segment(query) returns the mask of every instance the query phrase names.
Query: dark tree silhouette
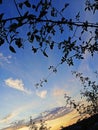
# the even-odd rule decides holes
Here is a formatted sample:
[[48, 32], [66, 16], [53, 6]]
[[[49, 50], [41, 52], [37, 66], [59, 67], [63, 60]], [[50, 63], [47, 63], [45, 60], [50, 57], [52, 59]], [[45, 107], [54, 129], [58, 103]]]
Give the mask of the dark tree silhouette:
[[[69, 96], [65, 94], [65, 99], [67, 104], [65, 105], [70, 105], [72, 108], [76, 109], [80, 116], [79, 120], [86, 118], [89, 116], [91, 116], [98, 113], [98, 85], [96, 81], [92, 81], [89, 77], [84, 77], [82, 73], [79, 73], [74, 71], [73, 74], [77, 77], [75, 78], [79, 78], [79, 79], [82, 84], [84, 88], [84, 89], [80, 91], [81, 97], [81, 101], [78, 102], [80, 103], [78, 103]], [[97, 73], [96, 71], [95, 73]]]
[[[35, 3], [29, 0], [24, 0], [20, 2], [16, 0], [13, 0], [16, 8], [17, 9], [17, 13], [15, 13], [13, 17], [5, 17], [5, 13], [3, 11], [0, 15], [0, 46], [4, 45], [8, 42], [8, 46], [11, 52], [16, 53], [16, 46], [19, 48], [24, 48], [26, 43], [27, 44], [32, 43], [31, 46], [33, 52], [36, 53], [38, 50], [42, 52], [44, 56], [48, 57], [48, 51], [47, 53], [48, 48], [52, 50], [53, 48], [54, 50], [54, 46], [57, 46], [60, 51], [62, 52], [62, 56], [60, 60], [60, 64], [67, 62], [68, 65], [73, 65], [74, 63], [74, 59], [82, 59], [84, 58], [83, 54], [87, 51], [93, 56], [94, 53], [98, 51], [98, 23], [92, 23], [87, 20], [85, 21], [80, 21], [81, 15], [80, 17], [80, 12], [77, 12], [75, 18], [66, 18], [65, 13], [66, 15], [66, 9], [70, 6], [69, 3], [65, 3], [64, 7], [58, 10], [53, 4], [53, 0], [40, 0], [35, 2]], [[84, 0], [85, 6], [85, 11], [91, 11], [91, 14], [92, 12], [94, 16], [97, 11], [98, 7], [98, 0], [94, 0], [91, 4], [90, 0]], [[64, 37], [63, 37], [66, 30], [70, 30], [71, 32], [68, 36]], [[58, 34], [63, 38], [58, 41], [53, 37], [58, 36]], [[89, 40], [84, 40], [88, 32], [89, 36], [90, 34]], [[20, 29], [24, 30], [23, 34], [21, 34]], [[2, 7], [3, 3], [1, 3], [0, 8]], [[77, 34], [78, 32], [78, 36], [76, 36]], [[35, 43], [37, 44], [32, 44]]]
[[[13, 0], [15, 6], [17, 11], [18, 12], [13, 15], [13, 17], [4, 17], [6, 16], [5, 12], [1, 12], [0, 17], [0, 46], [3, 46], [7, 44], [7, 45], [9, 49], [12, 53], [16, 53], [17, 48], [25, 48], [25, 44], [27, 44], [31, 43], [30, 45], [33, 52], [34, 53], [38, 53], [36, 52], [41, 51], [44, 56], [48, 58], [48, 49], [54, 50], [55, 46], [56, 47], [61, 51], [62, 55], [60, 62], [56, 67], [52, 66], [49, 67], [49, 70], [52, 70], [52, 72], [57, 72], [57, 67], [62, 64], [66, 62], [69, 66], [74, 64], [74, 60], [77, 59], [79, 60], [84, 58], [84, 54], [88, 51], [91, 55], [92, 57], [97, 51], [98, 53], [98, 24], [97, 22], [93, 23], [87, 20], [83, 21], [82, 22], [82, 17], [80, 12], [77, 12], [77, 13], [74, 18], [67, 18], [66, 15], [66, 10], [70, 5], [69, 3], [65, 3], [63, 8], [59, 9], [53, 4], [53, 0], [39, 0], [35, 2], [35, 3], [30, 0], [23, 0], [21, 1]], [[82, 97], [84, 97], [88, 103], [86, 107], [85, 104], [78, 104], [73, 100], [69, 96], [65, 95], [65, 98], [68, 104], [69, 104], [75, 108], [84, 119], [85, 114], [92, 115], [98, 113], [98, 86], [87, 77], [83, 77], [80, 73], [75, 73], [76, 77], [79, 77], [85, 89], [81, 93]], [[94, 0], [92, 3], [90, 0], [84, 0], [85, 6], [85, 11], [89, 11], [94, 15], [95, 15], [98, 9], [98, 0]], [[47, 78], [35, 85], [38, 86], [42, 86], [43, 82], [47, 82]], [[69, 30], [70, 30], [70, 34], [66, 35], [64, 38], [64, 34]], [[0, 0], [0, 7], [1, 9], [3, 4], [2, 0]], [[63, 38], [59, 39], [54, 38], [58, 36]], [[89, 39], [85, 39], [87, 35], [89, 35]], [[24, 30], [22, 35], [20, 30]], [[43, 122], [42, 124], [41, 128], [42, 126], [43, 128]], [[89, 87], [90, 89], [87, 88]]]

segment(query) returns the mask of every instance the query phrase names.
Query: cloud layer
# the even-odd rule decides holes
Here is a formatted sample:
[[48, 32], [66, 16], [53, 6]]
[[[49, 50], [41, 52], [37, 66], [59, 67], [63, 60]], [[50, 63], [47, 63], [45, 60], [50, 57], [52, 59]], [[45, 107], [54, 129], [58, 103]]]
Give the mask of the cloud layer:
[[22, 80], [20, 79], [16, 79], [10, 78], [5, 80], [5, 84], [9, 87], [14, 88], [12, 89], [17, 89], [18, 90], [26, 93], [29, 94], [32, 92], [28, 90], [27, 90], [24, 85]]
[[1, 118], [0, 123], [7, 123], [8, 122], [19, 114], [20, 111], [13, 111], [13, 112], [9, 114], [2, 119]]
[[41, 98], [45, 98], [47, 94], [47, 90], [42, 90], [44, 91], [38, 91], [36, 92], [37, 96], [39, 96]]

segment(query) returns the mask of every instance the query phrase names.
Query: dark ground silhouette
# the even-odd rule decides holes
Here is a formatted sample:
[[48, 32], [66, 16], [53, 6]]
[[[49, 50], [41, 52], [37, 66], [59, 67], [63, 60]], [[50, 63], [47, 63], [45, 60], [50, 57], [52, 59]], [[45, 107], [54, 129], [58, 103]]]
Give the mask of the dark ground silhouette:
[[98, 114], [96, 114], [92, 116], [79, 122], [77, 122], [77, 123], [67, 127], [64, 127], [60, 130], [98, 130]]

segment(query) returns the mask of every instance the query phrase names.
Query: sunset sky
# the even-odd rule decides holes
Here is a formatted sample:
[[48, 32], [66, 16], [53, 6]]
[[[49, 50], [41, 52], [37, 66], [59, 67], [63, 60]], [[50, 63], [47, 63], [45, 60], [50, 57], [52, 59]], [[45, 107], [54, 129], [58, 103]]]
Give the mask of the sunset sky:
[[[36, 89], [35, 84], [39, 82], [41, 78], [42, 79], [45, 78], [51, 73], [48, 69], [50, 65], [54, 65], [55, 66], [60, 62], [60, 58], [58, 58], [62, 55], [56, 48], [53, 52], [51, 49], [48, 53], [49, 57], [44, 57], [42, 53], [40, 51], [36, 54], [33, 53], [30, 47], [31, 46], [25, 45], [24, 49], [17, 49], [16, 47], [16, 55], [11, 52], [10, 52], [7, 45], [2, 45], [4, 46], [0, 46], [0, 129], [10, 125], [12, 122], [24, 119], [28, 121], [31, 114], [33, 118], [37, 117], [40, 113], [46, 110], [48, 110], [55, 107], [63, 106], [65, 105], [64, 94], [65, 93], [77, 100], [79, 97], [79, 92], [82, 87], [78, 80], [72, 75], [71, 71], [73, 70], [78, 71], [84, 73], [84, 75], [91, 77], [93, 79], [95, 79], [94, 75], [94, 71], [98, 70], [98, 54], [95, 54], [92, 58], [87, 52], [84, 57], [85, 57], [85, 59], [80, 61], [75, 61], [74, 66], [70, 67], [66, 64], [66, 63], [58, 67], [58, 70], [56, 74], [55, 73], [51, 74], [49, 78], [48, 77], [48, 82], [41, 88]], [[70, 5], [68, 8], [66, 15], [69, 17], [74, 17], [76, 13], [74, 12], [80, 11], [82, 15], [83, 20], [82, 21], [86, 19], [92, 22], [96, 20], [97, 18], [92, 15], [88, 15], [90, 14], [82, 11], [84, 8], [84, 1], [86, 0], [74, 0], [70, 0]], [[5, 11], [6, 13], [6, 17], [16, 15], [17, 10], [15, 10], [15, 6], [13, 2], [13, 0], [4, 0], [2, 5], [0, 5], [0, 12]], [[62, 7], [63, 3], [65, 2], [69, 2], [69, 0], [57, 0], [53, 0], [55, 5], [58, 6]], [[67, 35], [71, 32], [67, 32], [66, 35]], [[58, 1], [58, 5], [56, 2]], [[55, 38], [59, 38], [59, 36]], [[87, 38], [89, 37], [88, 35]]]

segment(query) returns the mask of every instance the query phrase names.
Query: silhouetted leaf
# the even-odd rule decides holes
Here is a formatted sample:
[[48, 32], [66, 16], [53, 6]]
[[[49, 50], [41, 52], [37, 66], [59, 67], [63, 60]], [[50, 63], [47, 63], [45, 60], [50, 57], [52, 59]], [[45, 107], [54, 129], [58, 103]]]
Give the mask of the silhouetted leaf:
[[33, 33], [35, 34], [39, 32], [38, 31], [36, 28]]
[[27, 36], [30, 36], [31, 34], [31, 32], [29, 32], [28, 31]]
[[32, 7], [34, 9], [37, 7], [33, 4]]
[[34, 40], [34, 34], [32, 32], [30, 40], [33, 42]]
[[26, 6], [30, 8], [31, 6], [31, 5], [28, 0], [26, 0], [24, 3]]
[[47, 79], [44, 79], [44, 82], [47, 82]]
[[4, 39], [0, 37], [0, 46], [4, 44]]
[[19, 48], [23, 47], [22, 46], [21, 38], [17, 39], [16, 39], [15, 43], [18, 47]]
[[79, 37], [79, 40], [81, 40], [81, 37]]
[[62, 8], [61, 12], [63, 12], [69, 5], [69, 3], [65, 3], [64, 8]]
[[57, 12], [54, 7], [53, 7], [51, 11], [51, 16], [56, 17], [57, 16]]
[[40, 18], [46, 15], [47, 13], [47, 11], [41, 11], [39, 17]]
[[35, 36], [37, 41], [40, 41], [40, 36], [36, 35]]
[[24, 15], [24, 17], [28, 17], [27, 16], [29, 12], [28, 10]]
[[23, 4], [23, 3], [19, 3], [19, 6], [22, 10]]
[[49, 56], [47, 54], [44, 50], [43, 52], [44, 56], [47, 57]]
[[37, 52], [37, 48], [34, 48], [32, 45], [32, 50], [35, 54]]
[[69, 3], [65, 3], [65, 8], [69, 6]]
[[11, 52], [16, 53], [15, 49], [11, 46], [9, 46], [9, 48]]
[[54, 45], [54, 43], [53, 41], [50, 45], [50, 49], [53, 49]]
[[3, 13], [1, 14], [0, 15], [0, 22], [2, 20], [4, 13]]
[[80, 16], [80, 12], [78, 12], [78, 14], [76, 16], [76, 20], [79, 21]]
[[9, 29], [10, 33], [11, 31], [15, 32], [17, 27], [17, 23], [14, 23], [10, 25]]

